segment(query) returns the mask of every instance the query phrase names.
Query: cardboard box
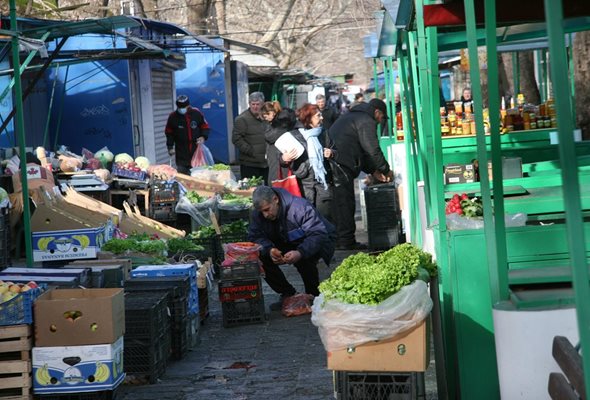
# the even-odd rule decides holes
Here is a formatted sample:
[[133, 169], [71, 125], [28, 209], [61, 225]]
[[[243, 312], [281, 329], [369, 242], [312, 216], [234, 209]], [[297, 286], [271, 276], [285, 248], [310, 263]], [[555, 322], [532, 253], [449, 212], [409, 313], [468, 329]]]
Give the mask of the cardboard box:
[[32, 351], [33, 369], [33, 386], [35, 394], [64, 393], [75, 393], [113, 390], [122, 382], [125, 376], [123, 369], [123, 336], [111, 344], [76, 346], [41, 347], [34, 347]]
[[[36, 189], [42, 186], [47, 187], [51, 187], [55, 185], [53, 177], [49, 169], [34, 163], [28, 163], [26, 173], [27, 177], [28, 189], [31, 190]], [[22, 190], [21, 174], [20, 169], [16, 174], [12, 175], [12, 180], [13, 188], [14, 192], [21, 192]]]
[[462, 183], [469, 183], [476, 182], [475, 171], [473, 164], [449, 164], [444, 167], [444, 174], [445, 184]]
[[429, 325], [428, 318], [412, 330], [404, 333], [397, 337], [381, 341], [377, 341], [346, 349], [334, 351], [327, 353], [327, 369], [342, 371], [372, 371], [376, 372], [385, 371], [421, 372], [427, 369], [429, 362]]
[[[522, 163], [522, 158], [518, 157], [502, 157], [502, 179], [523, 178]], [[494, 179], [493, 178], [492, 167], [492, 162], [488, 160], [488, 175], [490, 180]]]
[[[35, 343], [39, 346], [71, 346], [114, 343], [125, 331], [124, 296], [123, 290], [118, 288], [111, 289], [68, 289], [50, 290], [39, 297], [34, 304], [35, 328]], [[74, 317], [70, 317], [74, 313]]]

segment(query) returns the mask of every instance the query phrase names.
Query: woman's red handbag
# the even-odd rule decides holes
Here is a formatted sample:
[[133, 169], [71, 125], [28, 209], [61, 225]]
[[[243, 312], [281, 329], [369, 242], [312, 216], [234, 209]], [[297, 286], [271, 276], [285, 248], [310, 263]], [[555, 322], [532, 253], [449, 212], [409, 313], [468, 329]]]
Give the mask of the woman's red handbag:
[[302, 196], [298, 181], [296, 176], [292, 174], [291, 168], [288, 169], [288, 176], [285, 178], [283, 178], [282, 173], [282, 169], [279, 165], [278, 179], [271, 182], [272, 187], [281, 188], [287, 191], [292, 195], [298, 197]]

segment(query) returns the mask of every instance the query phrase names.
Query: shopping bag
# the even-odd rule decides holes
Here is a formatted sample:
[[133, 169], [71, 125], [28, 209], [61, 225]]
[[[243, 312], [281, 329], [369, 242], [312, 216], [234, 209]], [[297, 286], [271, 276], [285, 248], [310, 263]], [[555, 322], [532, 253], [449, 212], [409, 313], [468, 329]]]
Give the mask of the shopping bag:
[[288, 176], [285, 178], [282, 177], [282, 171], [279, 165], [278, 179], [271, 181], [272, 187], [284, 189], [294, 196], [301, 197], [301, 191], [296, 176], [292, 174], [291, 167], [288, 171]]
[[196, 149], [191, 160], [191, 167], [200, 167], [212, 165], [214, 164], [214, 162], [212, 154], [208, 148], [205, 144], [198, 144]]

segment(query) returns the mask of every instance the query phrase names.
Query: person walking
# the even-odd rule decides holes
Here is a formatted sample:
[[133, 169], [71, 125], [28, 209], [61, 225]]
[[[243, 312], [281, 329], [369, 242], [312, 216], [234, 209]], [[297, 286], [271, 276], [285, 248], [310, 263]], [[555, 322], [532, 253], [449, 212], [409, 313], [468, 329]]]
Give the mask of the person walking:
[[338, 119], [329, 131], [329, 135], [338, 150], [338, 168], [334, 170], [334, 191], [336, 220], [338, 238], [336, 245], [338, 249], [356, 250], [365, 248], [365, 246], [357, 242], [355, 235], [356, 230], [355, 215], [356, 203], [354, 187], [354, 179], [358, 177], [361, 171], [372, 174], [374, 179], [381, 182], [390, 182], [393, 177], [393, 173], [380, 148], [377, 136], [377, 124], [382, 124], [387, 118], [387, 106], [381, 99], [371, 99], [369, 103], [360, 104], [355, 107], [347, 114]]
[[294, 138], [300, 142], [306, 150], [296, 160], [293, 154], [288, 152], [281, 156], [282, 162], [290, 167], [297, 178], [303, 195], [320, 213], [323, 217], [332, 222], [332, 210], [333, 190], [331, 170], [327, 160], [336, 158], [337, 153], [331, 140], [322, 127], [322, 115], [317, 105], [307, 103], [297, 110], [299, 128], [291, 131]]
[[[282, 168], [280, 160], [281, 156], [281, 152], [275, 147], [276, 140], [286, 132], [290, 131], [294, 128], [297, 121], [295, 111], [289, 108], [280, 109], [277, 102], [267, 102], [261, 111], [263, 119], [269, 123], [265, 135], [265, 139], [267, 144], [266, 157], [268, 165], [268, 181], [269, 185], [274, 180], [279, 179], [279, 168]], [[287, 172], [283, 167], [282, 176], [285, 177]]]
[[328, 265], [334, 254], [335, 229], [306, 199], [294, 196], [284, 189], [259, 186], [253, 193], [253, 210], [248, 232], [248, 240], [261, 245], [260, 256], [265, 274], [265, 279], [271, 289], [280, 295], [280, 301], [271, 305], [271, 310], [280, 310], [283, 300], [297, 293], [295, 289], [287, 279], [279, 266], [283, 264], [293, 264], [301, 276], [306, 293], [315, 296], [319, 296], [319, 273], [316, 265], [321, 258]]
[[188, 96], [184, 95], [179, 95], [176, 101], [177, 109], [169, 115], [165, 129], [167, 151], [171, 157], [175, 155], [176, 166], [179, 173], [186, 174], [190, 174], [191, 165], [191, 161], [198, 144], [204, 143], [209, 134], [210, 128], [202, 112], [198, 109], [190, 106], [190, 102]]
[[349, 109], [351, 109], [358, 105], [363, 103], [365, 102], [364, 98], [364, 94], [361, 92], [357, 93], [356, 93], [354, 97], [354, 101], [350, 104]]
[[249, 97], [249, 108], [238, 116], [235, 120], [232, 135], [232, 143], [239, 149], [239, 155], [238, 159], [240, 166], [240, 172], [241, 178], [251, 178], [255, 176], [260, 176], [266, 181], [268, 177], [268, 167], [266, 159], [266, 147], [265, 134], [267, 127], [267, 122], [263, 120], [260, 115], [260, 111], [264, 101], [264, 94], [260, 92], [253, 92]]
[[316, 104], [322, 114], [323, 122], [323, 128], [327, 131], [337, 119], [339, 115], [335, 110], [335, 109], [331, 107], [327, 107], [325, 95], [319, 93], [316, 97]]

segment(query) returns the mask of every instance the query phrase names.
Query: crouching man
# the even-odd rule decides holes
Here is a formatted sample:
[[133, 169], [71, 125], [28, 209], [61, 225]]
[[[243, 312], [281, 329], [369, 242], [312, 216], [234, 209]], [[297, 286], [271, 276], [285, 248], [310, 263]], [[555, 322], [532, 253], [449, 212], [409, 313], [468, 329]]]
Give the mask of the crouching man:
[[319, 296], [319, 276], [317, 264], [321, 257], [327, 265], [333, 256], [335, 245], [335, 228], [319, 214], [317, 210], [306, 199], [293, 196], [287, 191], [283, 189], [260, 186], [253, 192], [253, 202], [254, 208], [248, 234], [249, 240], [262, 246], [260, 256], [265, 273], [265, 280], [274, 291], [280, 294], [280, 302], [270, 305], [271, 310], [279, 310], [284, 299], [295, 294], [296, 290], [287, 280], [279, 265], [284, 264], [293, 264], [301, 276], [307, 294]]

